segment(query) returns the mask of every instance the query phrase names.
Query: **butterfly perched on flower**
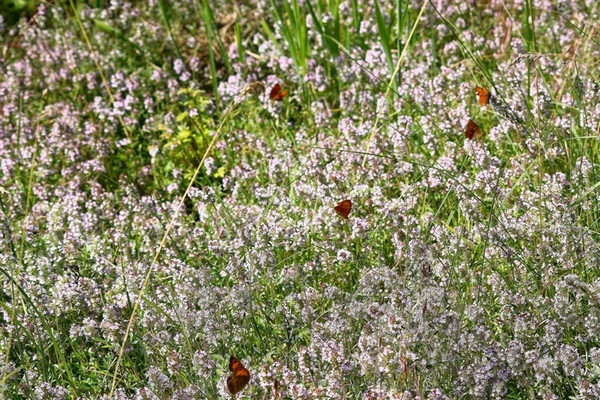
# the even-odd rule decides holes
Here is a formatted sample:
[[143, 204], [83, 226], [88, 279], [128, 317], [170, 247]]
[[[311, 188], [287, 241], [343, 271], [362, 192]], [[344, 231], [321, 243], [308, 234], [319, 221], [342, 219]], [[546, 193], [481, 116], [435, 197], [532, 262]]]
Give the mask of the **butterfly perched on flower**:
[[340, 202], [339, 202], [335, 208], [334, 206], [334, 211], [339, 215], [347, 219], [350, 213], [352, 208], [352, 204], [351, 200], [344, 200]]
[[475, 89], [476, 93], [478, 97], [478, 101], [480, 105], [484, 106], [488, 104], [491, 96], [490, 92], [488, 89], [478, 86]]
[[470, 119], [469, 120], [466, 127], [465, 133], [465, 137], [470, 140], [479, 140], [483, 137], [482, 133], [480, 129], [476, 123]]
[[280, 84], [276, 83], [271, 90], [269, 96], [272, 101], [281, 101], [287, 96], [288, 92], [287, 90], [283, 90]]
[[227, 379], [227, 385], [229, 392], [233, 395], [237, 394], [240, 391], [246, 386], [250, 379], [250, 374], [249, 372], [238, 359], [231, 354], [229, 364], [229, 370], [233, 373]]

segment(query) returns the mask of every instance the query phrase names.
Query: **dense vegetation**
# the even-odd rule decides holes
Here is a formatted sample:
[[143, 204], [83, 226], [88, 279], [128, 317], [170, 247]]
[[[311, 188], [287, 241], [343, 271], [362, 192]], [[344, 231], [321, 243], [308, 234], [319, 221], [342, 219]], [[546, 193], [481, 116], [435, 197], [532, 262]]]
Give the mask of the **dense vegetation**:
[[[258, 399], [568, 399], [600, 399], [600, 151], [599, 2], [444, 1], [276, 0], [237, 3], [218, 0], [124, 2], [59, 0], [52, 2], [0, 1], [0, 300], [1, 398], [70, 399], [226, 399], [229, 358], [234, 354], [250, 372], [250, 381], [235, 397]], [[353, 203], [347, 219], [336, 206], [345, 199]]]

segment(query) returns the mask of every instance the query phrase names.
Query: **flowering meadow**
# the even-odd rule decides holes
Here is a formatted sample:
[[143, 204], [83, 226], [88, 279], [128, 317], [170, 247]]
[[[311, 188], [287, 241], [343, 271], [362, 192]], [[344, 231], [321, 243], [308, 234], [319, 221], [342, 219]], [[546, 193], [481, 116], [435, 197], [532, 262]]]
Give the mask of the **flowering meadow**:
[[259, 0], [237, 3], [226, 0], [72, 1], [2, 1], [0, 9], [0, 359], [1, 399], [599, 399], [600, 390], [600, 0], [548, 1]]

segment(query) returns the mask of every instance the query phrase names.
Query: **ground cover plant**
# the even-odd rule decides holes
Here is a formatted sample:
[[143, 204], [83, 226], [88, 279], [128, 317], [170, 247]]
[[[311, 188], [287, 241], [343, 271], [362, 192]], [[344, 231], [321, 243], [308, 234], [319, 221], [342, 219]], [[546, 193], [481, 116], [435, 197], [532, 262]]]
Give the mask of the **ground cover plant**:
[[205, 399], [234, 398], [269, 399], [600, 399], [600, 247], [599, 243], [600, 15], [599, 1], [376, 2], [359, 0], [275, 0], [237, 3], [217, 0], [126, 2], [4, 2], [0, 16], [0, 299], [1, 399]]

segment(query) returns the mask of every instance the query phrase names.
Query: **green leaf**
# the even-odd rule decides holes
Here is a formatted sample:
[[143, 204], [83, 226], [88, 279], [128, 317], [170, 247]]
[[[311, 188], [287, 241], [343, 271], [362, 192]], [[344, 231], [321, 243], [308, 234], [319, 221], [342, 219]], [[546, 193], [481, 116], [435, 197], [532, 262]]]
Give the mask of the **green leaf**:
[[216, 178], [222, 178], [224, 177], [227, 170], [228, 169], [224, 166], [223, 166], [219, 168], [218, 169], [214, 175], [212, 175]]
[[181, 122], [188, 118], [188, 112], [186, 111], [179, 113], [176, 118], [177, 123], [178, 122]]
[[178, 132], [177, 137], [182, 141], [184, 141], [190, 138], [191, 136], [191, 131], [185, 127]]

